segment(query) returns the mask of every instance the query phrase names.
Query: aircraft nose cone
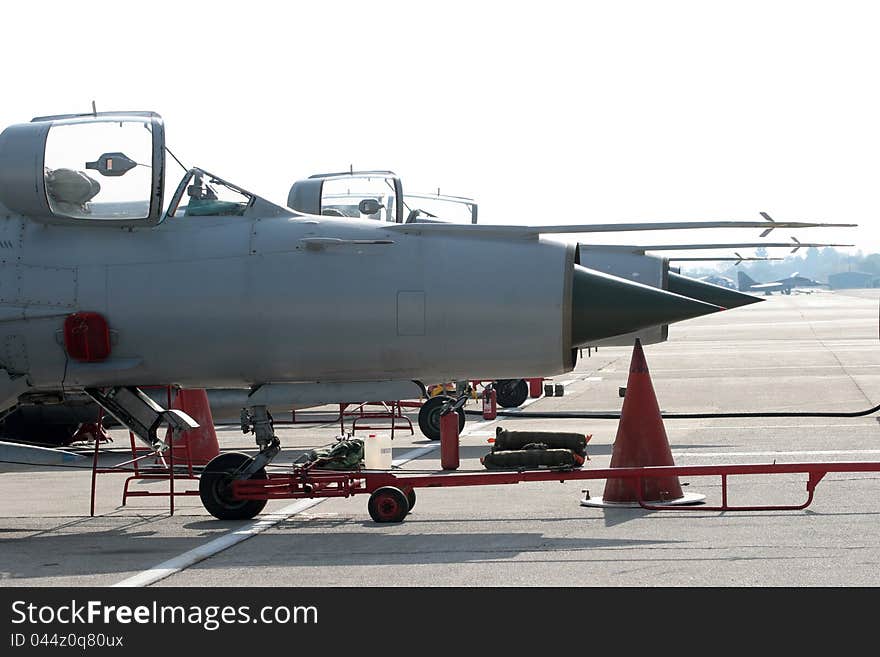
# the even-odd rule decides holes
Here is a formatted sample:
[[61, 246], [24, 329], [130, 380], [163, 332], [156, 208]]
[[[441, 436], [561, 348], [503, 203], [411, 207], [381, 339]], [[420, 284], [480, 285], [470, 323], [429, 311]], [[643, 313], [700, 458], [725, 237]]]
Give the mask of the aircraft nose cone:
[[763, 301], [761, 298], [739, 292], [731, 289], [697, 280], [671, 272], [668, 273], [668, 291], [677, 294], [695, 299], [727, 309], [734, 308]]
[[572, 305], [572, 347], [576, 348], [588, 345], [597, 340], [635, 331], [652, 326], [672, 323], [722, 310], [720, 307], [694, 299], [616, 277], [575, 265], [573, 276]]

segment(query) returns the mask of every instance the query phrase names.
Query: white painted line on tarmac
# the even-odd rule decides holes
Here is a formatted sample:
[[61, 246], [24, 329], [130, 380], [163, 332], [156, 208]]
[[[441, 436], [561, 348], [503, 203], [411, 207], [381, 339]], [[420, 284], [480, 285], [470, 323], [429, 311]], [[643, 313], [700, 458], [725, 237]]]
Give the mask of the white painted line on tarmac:
[[[460, 437], [464, 437], [473, 435], [474, 433], [486, 428], [491, 425], [496, 423], [498, 420], [492, 420], [488, 421], [480, 421], [474, 424], [468, 423], [463, 431], [461, 432]], [[439, 446], [439, 442], [438, 440], [435, 448]]]
[[[263, 516], [243, 528], [226, 534], [113, 585], [115, 587], [142, 587], [151, 585], [263, 532], [288, 518], [320, 504], [330, 498], [318, 498], [297, 501], [275, 512]], [[397, 467], [435, 451], [440, 448], [440, 441], [407, 452], [399, 458], [392, 461], [392, 466]], [[484, 429], [498, 422], [497, 419], [472, 423], [462, 432], [461, 436], [485, 435]], [[542, 398], [528, 398], [519, 408], [524, 408]]]
[[[317, 498], [297, 501], [277, 511], [263, 516], [243, 528], [233, 531], [117, 583], [113, 587], [141, 587], [148, 586], [168, 577], [263, 532], [288, 518], [320, 504], [330, 498]], [[403, 456], [392, 461], [392, 465], [400, 465], [438, 449], [439, 440], [436, 445], [431, 445], [406, 452]]]
[[[838, 429], [841, 428], [869, 428], [875, 431], [876, 425], [864, 423], [862, 424], [820, 424], [786, 425], [777, 425], [773, 424], [767, 425], [708, 426], [700, 427], [695, 430], [730, 430], [747, 431], [757, 429], [797, 429], [802, 430], [807, 429], [830, 428]], [[664, 422], [671, 422], [676, 420], [676, 418], [663, 418]], [[688, 422], [694, 422], [691, 418]]]
[[877, 369], [877, 364], [848, 364], [842, 365], [838, 364], [820, 365], [811, 364], [780, 366], [769, 366], [757, 364], [753, 367], [724, 367], [702, 368], [651, 368], [651, 372], [675, 373], [688, 372], [686, 373], [703, 372], [727, 372], [750, 371], [763, 371], [800, 370], [840, 370], [844, 371], [852, 369]]
[[302, 500], [282, 508], [279, 512], [266, 515], [242, 529], [231, 532], [135, 575], [113, 585], [115, 587], [141, 587], [148, 586], [168, 577], [267, 530], [287, 518], [319, 504], [329, 498]]
[[[528, 406], [542, 399], [542, 397], [538, 397], [532, 398], [530, 397], [524, 402], [519, 406], [520, 409]], [[491, 422], [497, 422], [497, 420], [495, 420]]]
[[400, 458], [392, 460], [392, 466], [400, 466], [410, 461], [432, 452], [439, 448], [439, 441], [436, 441], [436, 444], [429, 445], [424, 447], [418, 448], [405, 453]]
[[690, 451], [684, 452], [675, 452], [676, 455], [683, 458], [702, 457], [708, 458], [745, 457], [749, 457], [762, 456], [766, 457], [789, 456], [839, 456], [862, 455], [876, 455], [880, 454], [880, 450], [817, 450], [815, 451], [774, 451], [752, 452], [733, 452], [711, 453], [694, 452]]
[[[786, 326], [791, 326], [804, 327], [804, 321], [764, 322], [739, 323], [732, 327], [738, 330], [742, 330], [743, 328], [768, 327], [776, 328]], [[837, 318], [836, 319], [822, 320], [814, 319], [807, 322], [810, 325], [826, 324], [845, 325], [850, 325], [862, 323], [866, 320], [859, 318], [843, 319]], [[725, 328], [717, 325], [697, 325], [695, 324], [688, 327], [689, 330], [717, 330]]]

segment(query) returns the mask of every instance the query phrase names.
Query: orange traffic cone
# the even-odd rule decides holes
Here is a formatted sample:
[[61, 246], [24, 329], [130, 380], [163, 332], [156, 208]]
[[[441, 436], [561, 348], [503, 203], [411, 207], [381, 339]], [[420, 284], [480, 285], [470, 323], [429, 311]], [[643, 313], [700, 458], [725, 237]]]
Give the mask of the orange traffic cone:
[[[640, 340], [636, 339], [632, 357], [629, 375], [611, 460], [610, 467], [674, 466], [674, 462]], [[639, 487], [642, 487], [641, 499], [646, 503], [675, 505], [700, 503], [705, 499], [704, 495], [690, 493], [684, 494], [677, 476], [646, 478], [640, 480], [625, 478], [608, 478], [602, 498], [583, 498], [581, 505], [602, 507], [613, 506], [639, 507]]]
[[[188, 450], [192, 465], [204, 465], [220, 453], [219, 446], [212, 415], [206, 391], [202, 389], [180, 389], [177, 393], [172, 404], [172, 408], [181, 410], [189, 415], [199, 424], [198, 428], [183, 432], [175, 442], [175, 447], [182, 447], [188, 445]], [[176, 460], [185, 458], [180, 449], [176, 450], [174, 456]], [[170, 441], [170, 436], [166, 433], [165, 443]]]

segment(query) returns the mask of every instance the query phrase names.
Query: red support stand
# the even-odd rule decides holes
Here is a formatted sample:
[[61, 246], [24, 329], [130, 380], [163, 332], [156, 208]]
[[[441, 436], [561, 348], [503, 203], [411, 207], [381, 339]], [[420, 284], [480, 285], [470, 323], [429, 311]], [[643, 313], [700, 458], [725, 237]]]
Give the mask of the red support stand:
[[[339, 422], [341, 435], [346, 435], [345, 424], [348, 419], [352, 419], [352, 436], [358, 429], [391, 430], [393, 438], [394, 431], [398, 429], [398, 425], [403, 425], [403, 429], [409, 430], [410, 434], [414, 435], [413, 423], [403, 413], [403, 408], [412, 408], [419, 409], [422, 405], [423, 401], [404, 401], [398, 400], [386, 402], [349, 402], [339, 403], [339, 413], [331, 419], [314, 416], [322, 411], [310, 412], [310, 419], [297, 419], [296, 410], [291, 410], [291, 420], [287, 421], [275, 420], [274, 425], [315, 423], [319, 424]], [[387, 419], [391, 421], [390, 425], [375, 426], [363, 425], [370, 419]], [[370, 406], [379, 406], [382, 410], [369, 410]]]
[[[390, 430], [392, 440], [397, 425], [401, 424], [414, 436], [414, 431], [412, 423], [403, 413], [400, 401], [392, 401], [388, 402], [365, 402], [358, 405], [357, 416], [352, 422], [352, 436], [356, 433], [357, 429], [366, 430]], [[390, 420], [390, 425], [385, 424], [375, 425], [370, 421], [377, 420]], [[366, 406], [378, 406], [382, 410], [367, 410]]]
[[[199, 481], [193, 469], [193, 463], [188, 440], [181, 440], [169, 446], [165, 453], [169, 457], [166, 463], [165, 456], [146, 446], [138, 446], [133, 433], [129, 432], [131, 459], [113, 466], [98, 467], [99, 441], [96, 440], [92, 467], [90, 517], [95, 515], [96, 482], [98, 474], [108, 474], [131, 473], [124, 483], [121, 506], [126, 506], [128, 497], [151, 497], [156, 496], [169, 498], [169, 513], [174, 516], [176, 496], [192, 496], [199, 495], [198, 489], [177, 490], [175, 484], [176, 480]], [[143, 480], [168, 481], [168, 491], [153, 491], [147, 490], [133, 491], [129, 490], [130, 482]], [[185, 472], [181, 474], [175, 473], [175, 453], [178, 449], [182, 451], [183, 460], [185, 464]], [[162, 386], [167, 388], [167, 408], [171, 408], [171, 386]], [[103, 409], [99, 409], [98, 418], [99, 434], [102, 427]], [[152, 458], [154, 463], [146, 464], [142, 462]]]
[[276, 419], [273, 421], [276, 426], [299, 424], [330, 424], [338, 422], [344, 435], [344, 414], [345, 408], [349, 404], [339, 403], [339, 414], [328, 417], [328, 412], [324, 411], [308, 411], [308, 418], [297, 418], [297, 409], [290, 409], [291, 416], [291, 420], [282, 420]]

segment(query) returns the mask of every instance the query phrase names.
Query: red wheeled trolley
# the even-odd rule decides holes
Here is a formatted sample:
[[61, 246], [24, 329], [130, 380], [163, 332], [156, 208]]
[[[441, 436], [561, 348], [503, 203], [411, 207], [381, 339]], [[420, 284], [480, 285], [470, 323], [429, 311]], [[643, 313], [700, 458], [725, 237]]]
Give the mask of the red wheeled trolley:
[[[783, 463], [738, 465], [670, 466], [561, 470], [531, 470], [461, 473], [411, 474], [358, 470], [343, 471], [323, 470], [311, 466], [295, 467], [288, 473], [262, 473], [259, 478], [227, 481], [230, 497], [238, 503], [255, 510], [249, 517], [257, 514], [269, 499], [292, 499], [346, 497], [369, 493], [368, 511], [375, 522], [402, 522], [415, 504], [415, 489], [422, 488], [494, 485], [548, 481], [597, 480], [624, 478], [640, 481], [646, 478], [680, 476], [721, 476], [722, 504], [715, 506], [673, 506], [638, 500], [643, 508], [654, 510], [750, 511], [795, 510], [804, 509], [812, 503], [816, 486], [826, 474], [842, 472], [880, 472], [880, 462], [825, 462], [821, 463]], [[798, 474], [807, 474], [805, 501], [794, 504], [735, 506], [728, 503], [727, 481], [730, 475]]]

